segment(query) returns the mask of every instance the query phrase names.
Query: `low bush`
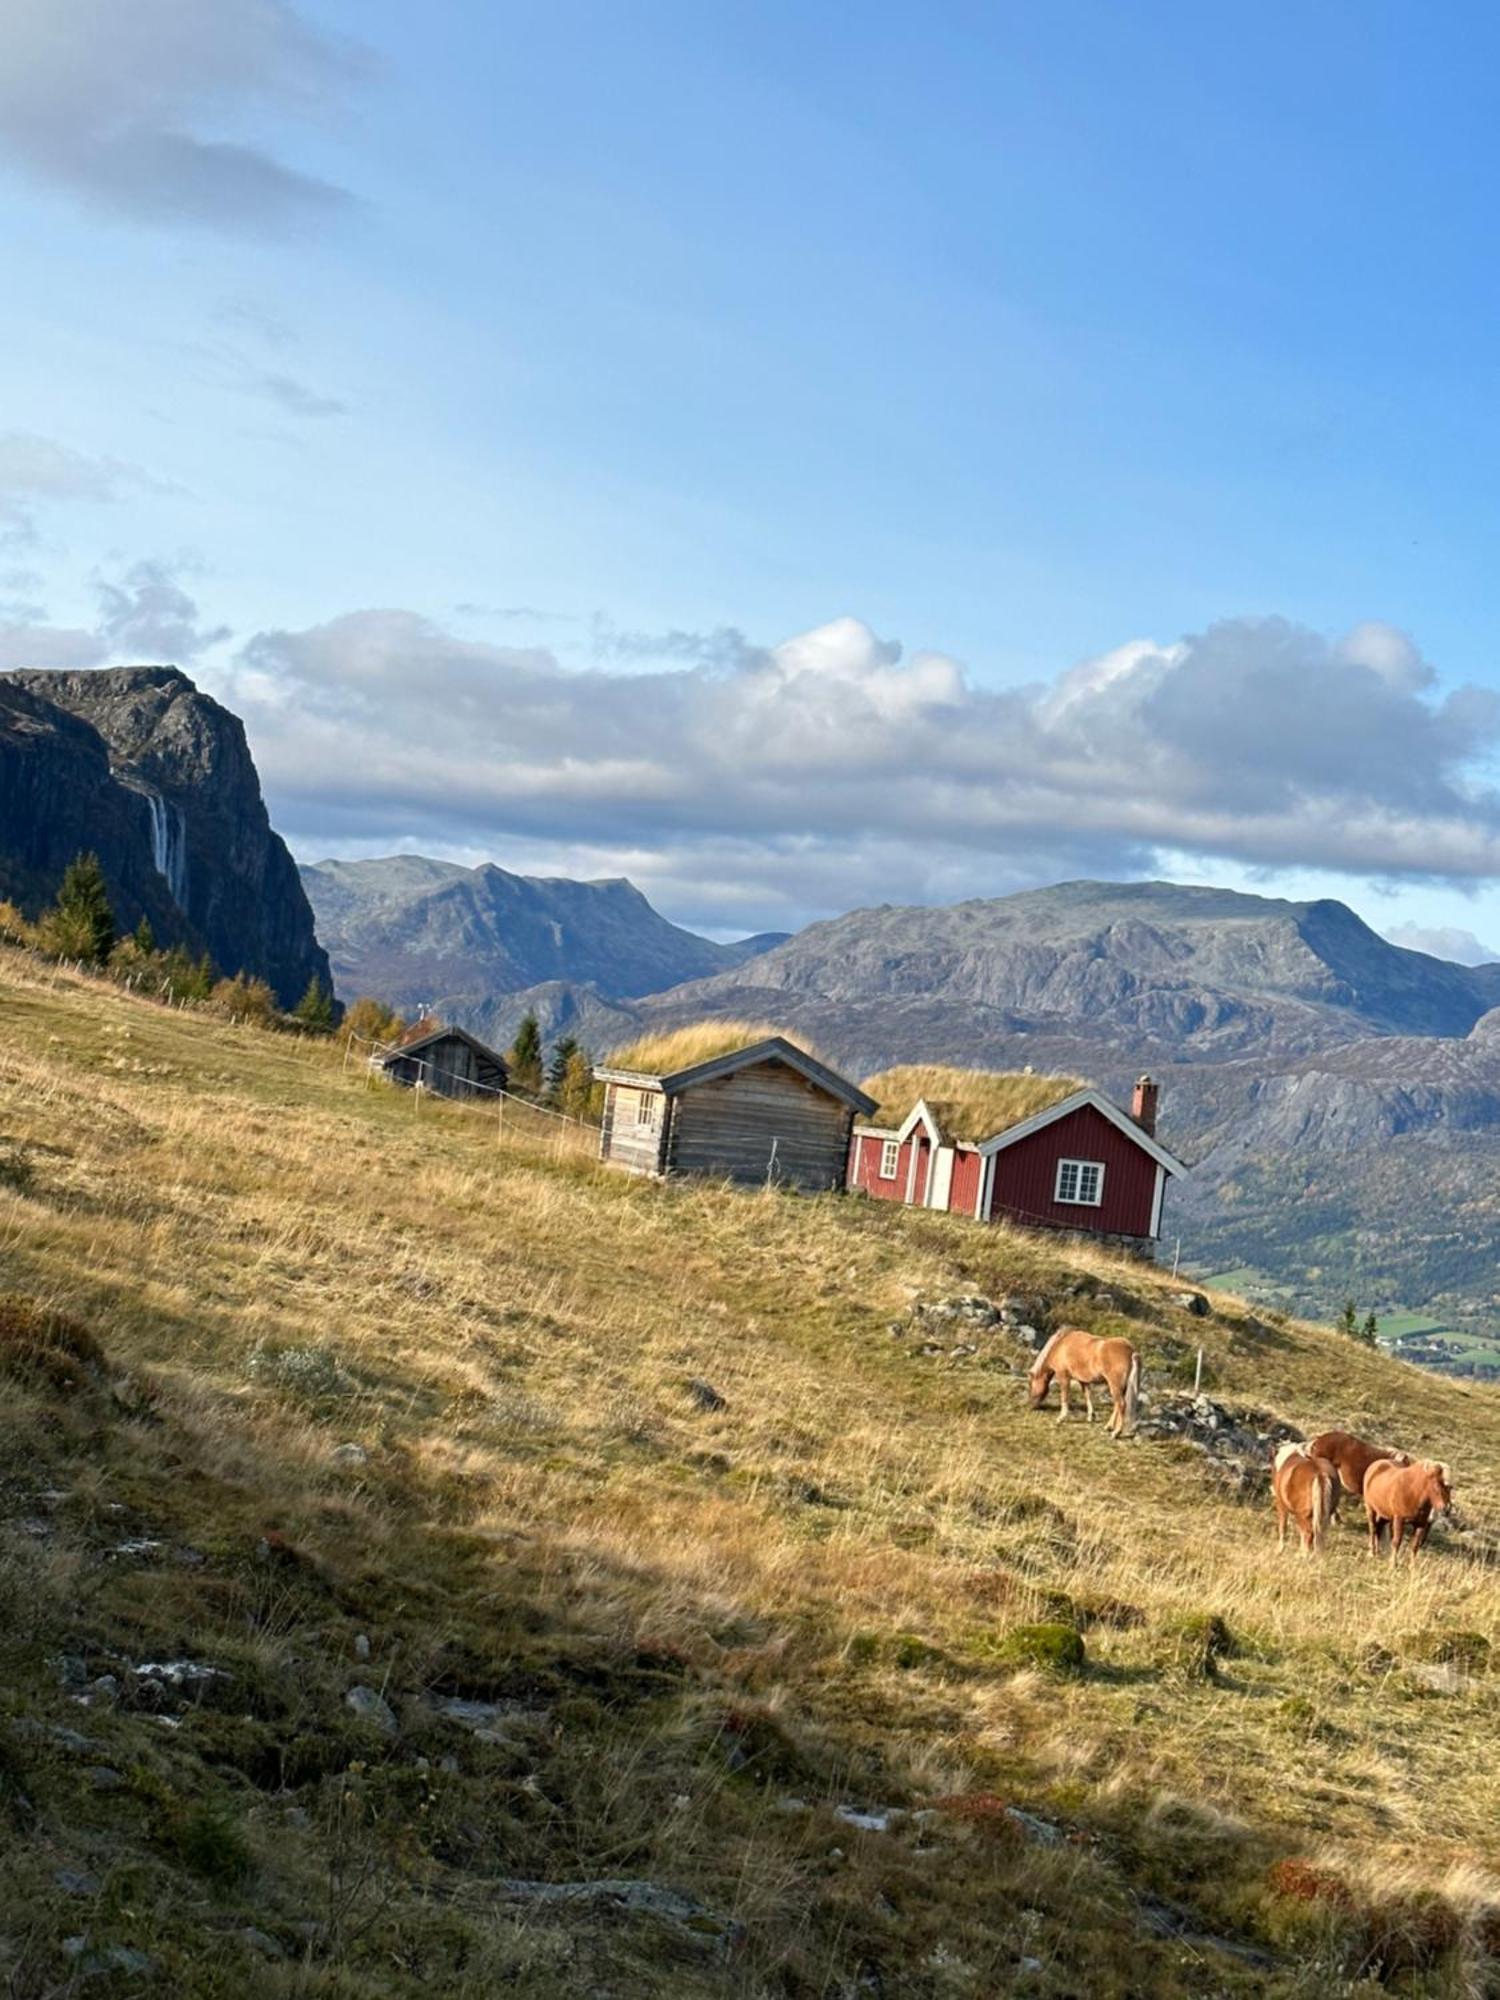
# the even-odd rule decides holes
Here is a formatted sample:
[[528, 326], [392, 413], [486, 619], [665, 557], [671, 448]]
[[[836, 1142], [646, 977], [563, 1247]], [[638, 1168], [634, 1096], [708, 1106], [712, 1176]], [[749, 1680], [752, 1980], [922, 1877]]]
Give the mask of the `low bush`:
[[343, 1399], [355, 1389], [355, 1381], [329, 1346], [316, 1344], [279, 1346], [262, 1344], [254, 1348], [245, 1361], [245, 1372], [253, 1382], [277, 1389], [304, 1402], [317, 1403]]
[[1489, 1666], [1492, 1650], [1489, 1640], [1477, 1632], [1458, 1629], [1431, 1628], [1409, 1635], [1401, 1641], [1401, 1653], [1408, 1659], [1426, 1663], [1451, 1665], [1471, 1674], [1484, 1673]]
[[1081, 1634], [1073, 1624], [1061, 1622], [1041, 1622], [1018, 1626], [996, 1640], [993, 1656], [997, 1663], [1018, 1669], [1031, 1668], [1054, 1674], [1075, 1674], [1083, 1671], [1086, 1664], [1086, 1648]]
[[1159, 1666], [1171, 1677], [1191, 1681], [1210, 1681], [1217, 1678], [1219, 1661], [1234, 1654], [1235, 1643], [1230, 1629], [1221, 1617], [1212, 1613], [1190, 1613], [1168, 1620], [1161, 1628], [1157, 1650]]
[[90, 1331], [71, 1317], [44, 1307], [21, 1293], [0, 1294], [0, 1374], [60, 1391], [74, 1391], [102, 1381], [108, 1371], [104, 1349]]

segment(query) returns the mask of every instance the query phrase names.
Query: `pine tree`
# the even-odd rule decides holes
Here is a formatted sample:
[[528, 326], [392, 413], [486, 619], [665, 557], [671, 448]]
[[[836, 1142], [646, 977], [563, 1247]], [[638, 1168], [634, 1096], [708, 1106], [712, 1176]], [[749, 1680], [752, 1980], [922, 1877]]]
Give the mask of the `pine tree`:
[[134, 942], [136, 950], [141, 956], [149, 958], [155, 954], [156, 946], [154, 931], [148, 916], [143, 914], [134, 933]]
[[533, 1093], [539, 1092], [542, 1085], [542, 1043], [538, 1020], [534, 1013], [528, 1013], [521, 1022], [506, 1059], [511, 1083], [516, 1088]]
[[335, 1011], [332, 993], [323, 983], [318, 975], [313, 974], [304, 993], [292, 1012], [293, 1018], [308, 1032], [323, 1034], [331, 1033], [335, 1025]]
[[1360, 1337], [1367, 1346], [1374, 1347], [1378, 1346], [1378, 1321], [1374, 1310], [1369, 1310], [1366, 1315], [1360, 1330]]
[[558, 1105], [566, 1078], [570, 1061], [579, 1048], [575, 1037], [566, 1034], [555, 1044], [547, 1066], [545, 1096], [549, 1104]]
[[99, 965], [106, 961], [117, 937], [117, 929], [98, 855], [81, 852], [67, 868], [54, 907], [42, 921], [46, 948], [64, 958], [75, 958], [88, 965]]

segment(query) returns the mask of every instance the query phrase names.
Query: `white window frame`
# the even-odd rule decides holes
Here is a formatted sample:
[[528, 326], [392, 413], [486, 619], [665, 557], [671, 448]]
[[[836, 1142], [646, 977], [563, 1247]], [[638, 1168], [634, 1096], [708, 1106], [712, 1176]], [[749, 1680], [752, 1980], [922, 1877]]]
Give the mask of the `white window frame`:
[[900, 1141], [896, 1139], [886, 1139], [881, 1142], [881, 1152], [878, 1177], [882, 1180], [893, 1180], [899, 1173]]
[[[1066, 1158], [1057, 1161], [1053, 1200], [1060, 1205], [1099, 1208], [1102, 1204], [1105, 1170], [1105, 1162]], [[1093, 1176], [1091, 1195], [1080, 1192], [1085, 1187], [1087, 1174]], [[1070, 1180], [1074, 1192], [1064, 1192], [1065, 1179]]]

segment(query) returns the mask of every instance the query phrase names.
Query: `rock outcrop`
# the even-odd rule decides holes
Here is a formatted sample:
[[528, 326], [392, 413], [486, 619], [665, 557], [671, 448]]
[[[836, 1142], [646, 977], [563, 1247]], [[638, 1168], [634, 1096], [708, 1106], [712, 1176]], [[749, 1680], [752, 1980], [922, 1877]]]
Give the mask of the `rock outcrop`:
[[99, 853], [119, 918], [129, 927], [146, 914], [160, 940], [206, 949], [226, 973], [243, 970], [265, 978], [285, 1005], [296, 1003], [312, 975], [330, 981], [328, 961], [315, 936], [313, 916], [291, 854], [271, 828], [242, 723], [172, 666], [138, 666], [87, 672], [22, 671], [0, 678], [0, 888], [33, 913], [54, 894], [67, 861], [84, 848]]

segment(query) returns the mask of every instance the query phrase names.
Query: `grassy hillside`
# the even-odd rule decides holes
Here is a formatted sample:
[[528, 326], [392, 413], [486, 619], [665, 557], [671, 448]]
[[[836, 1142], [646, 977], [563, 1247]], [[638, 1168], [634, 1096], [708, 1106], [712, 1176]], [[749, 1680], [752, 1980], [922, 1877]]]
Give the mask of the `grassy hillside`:
[[445, 1107], [366, 1082], [327, 1049], [173, 1013], [0, 955], [0, 1289], [22, 1297], [0, 1311], [0, 1859], [8, 1889], [0, 1973], [11, 1996], [142, 1990], [204, 1995], [862, 1996], [1483, 1993], [1500, 1989], [1500, 1778], [1494, 1771], [1500, 1595], [1484, 1535], [1440, 1532], [1416, 1569], [1373, 1567], [1347, 1526], [1319, 1565], [1276, 1556], [1267, 1505], [1231, 1501], [1188, 1444], [1144, 1437], [1125, 1443], [1027, 1411], [1015, 1342], [913, 1312], [921, 1301], [1023, 1295], [1035, 1319], [1128, 1332], [1144, 1347], [1148, 1394], [1184, 1377], [1201, 1341], [1213, 1396], [1309, 1427], [1339, 1419], [1450, 1460], [1466, 1519], [1500, 1522], [1500, 1399], [1225, 1300], [1193, 1319], [1154, 1273], [1023, 1235], [851, 1201], [639, 1184], [596, 1167], [586, 1138], [533, 1116]]

